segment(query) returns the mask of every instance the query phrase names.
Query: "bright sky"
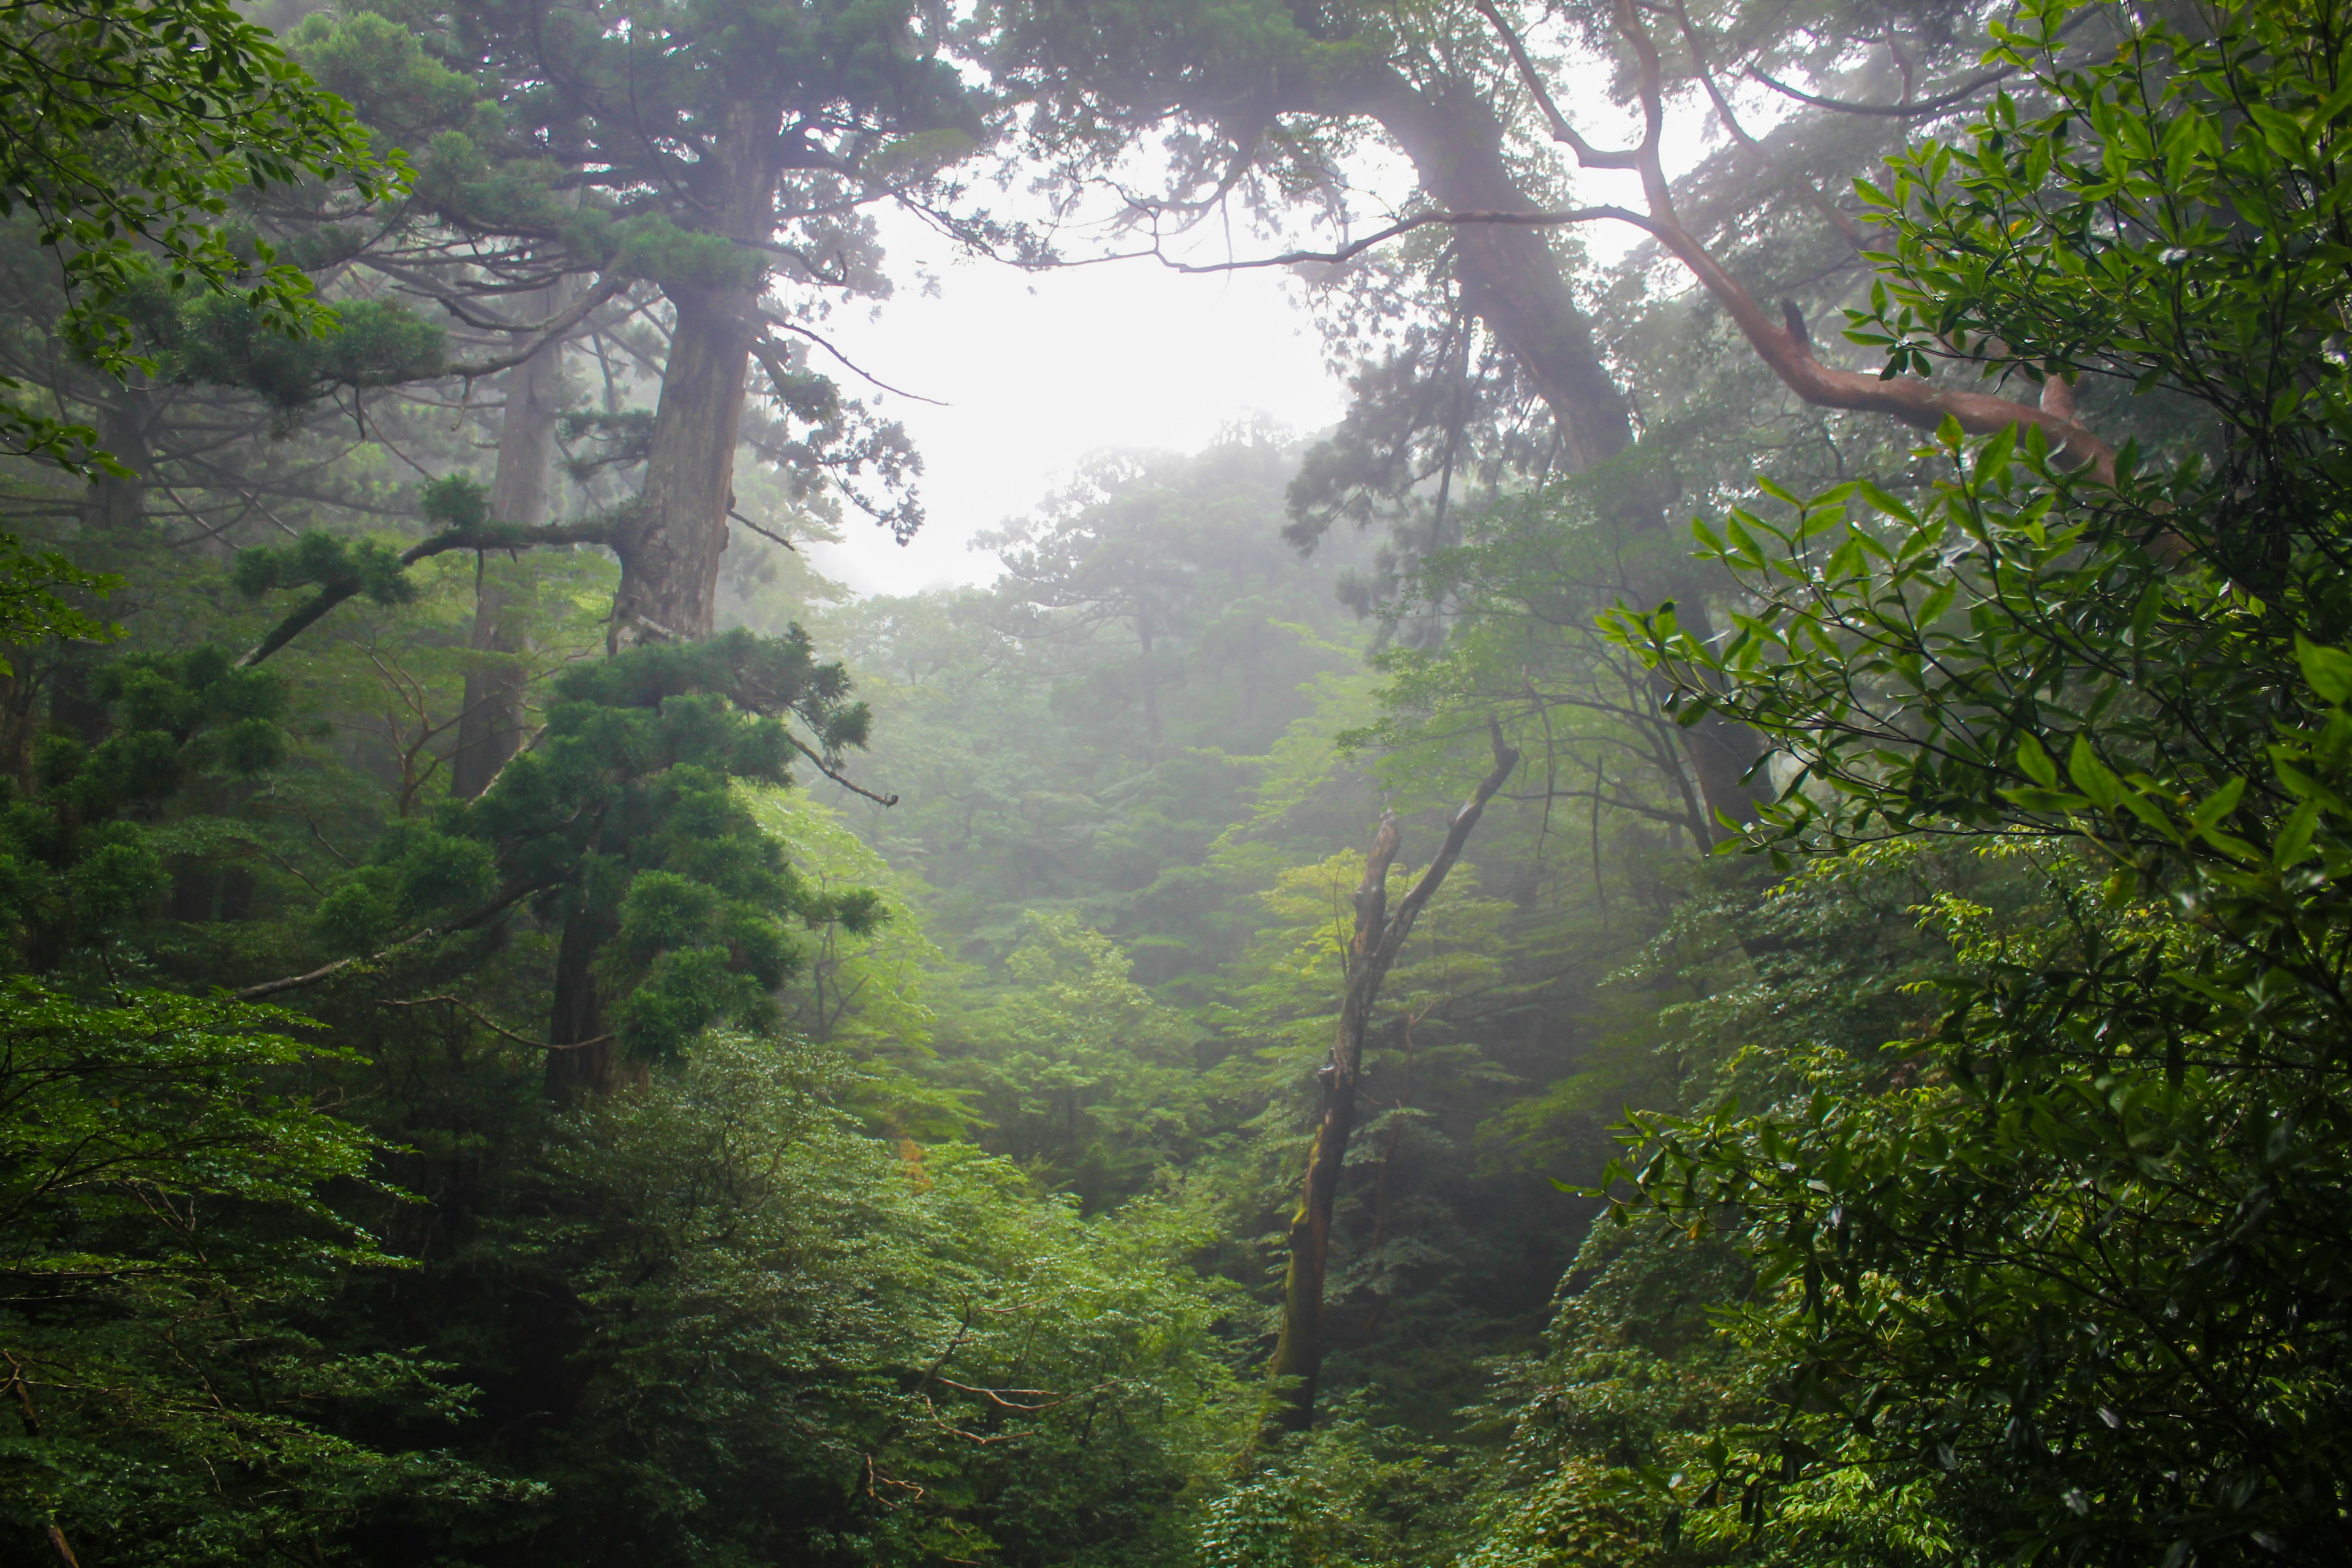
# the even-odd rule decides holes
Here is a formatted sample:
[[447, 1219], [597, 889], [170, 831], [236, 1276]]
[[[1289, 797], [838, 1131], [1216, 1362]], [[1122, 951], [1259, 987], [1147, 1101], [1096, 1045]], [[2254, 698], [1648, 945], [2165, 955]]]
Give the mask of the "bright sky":
[[[853, 514], [841, 544], [810, 546], [814, 565], [860, 593], [907, 593], [944, 582], [982, 582], [996, 574], [994, 558], [969, 549], [971, 536], [1027, 511], [1089, 453], [1113, 447], [1201, 448], [1229, 421], [1260, 412], [1304, 435], [1334, 424], [1345, 410], [1345, 384], [1325, 370], [1324, 347], [1307, 311], [1305, 289], [1280, 268], [1187, 276], [1148, 258], [1031, 274], [969, 256], [906, 215], [883, 210], [877, 215], [898, 295], [876, 311], [827, 322], [827, 336], [873, 375], [946, 406], [882, 395], [877, 409], [903, 422], [923, 456], [927, 527], [907, 548]], [[1365, 151], [1350, 172], [1360, 229], [1374, 226], [1412, 189], [1410, 171], [1391, 154]], [[1569, 66], [1561, 79], [1590, 112], [1596, 139], [1613, 142], [1633, 135], [1632, 117], [1608, 106], [1597, 63]], [[1186, 253], [1195, 261], [1265, 256], [1287, 247], [1234, 232], [1204, 223]], [[1670, 172], [1700, 157], [1709, 123], [1703, 110], [1670, 117], [1666, 150]], [[1577, 177], [1579, 200], [1642, 205], [1633, 174], [1588, 172]], [[1584, 245], [1597, 264], [1620, 258], [1640, 236], [1621, 224], [1588, 227]], [[1133, 246], [1132, 237], [1068, 237], [1063, 249], [1074, 256]], [[1297, 233], [1290, 245], [1329, 245], [1328, 229]], [[1761, 103], [1741, 106], [1760, 130], [1776, 111]], [[928, 295], [912, 280], [920, 273], [938, 280]]]
[[1003, 264], [956, 257], [950, 245], [917, 223], [895, 216], [882, 220], [890, 267], [902, 279], [919, 267], [938, 278], [934, 295], [906, 283], [875, 317], [829, 322], [827, 335], [875, 376], [946, 405], [940, 407], [882, 395], [877, 410], [906, 424], [924, 459], [925, 530], [904, 549], [861, 518], [846, 521], [843, 544], [811, 546], [813, 563], [859, 592], [908, 592], [945, 581], [974, 582], [994, 575], [994, 559], [967, 548], [971, 535], [1027, 510], [1090, 452], [1111, 447], [1200, 448], [1231, 420], [1260, 412], [1303, 433], [1334, 423], [1344, 409], [1344, 386], [1323, 370], [1323, 351], [1297, 286], [1274, 270], [1188, 277], [1145, 259], [1026, 275]]

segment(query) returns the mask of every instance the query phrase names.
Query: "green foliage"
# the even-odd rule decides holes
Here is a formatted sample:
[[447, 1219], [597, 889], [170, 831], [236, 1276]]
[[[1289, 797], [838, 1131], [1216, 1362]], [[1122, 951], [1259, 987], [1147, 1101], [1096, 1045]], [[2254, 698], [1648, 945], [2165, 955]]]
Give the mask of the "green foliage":
[[386, 1504], [426, 1498], [459, 1507], [498, 1489], [431, 1452], [388, 1453], [328, 1430], [330, 1415], [446, 1420], [463, 1410], [463, 1394], [409, 1357], [320, 1344], [306, 1314], [348, 1271], [392, 1262], [333, 1199], [370, 1182], [375, 1141], [313, 1100], [323, 1072], [350, 1058], [289, 1036], [308, 1022], [278, 1010], [136, 990], [92, 1002], [19, 979], [0, 992], [0, 1267], [8, 1285], [0, 1317], [16, 1431], [0, 1439], [0, 1524], [14, 1556], [48, 1550], [41, 1533], [54, 1530], [88, 1559], [147, 1564], [225, 1563], [305, 1546]]
[[287, 690], [273, 675], [235, 668], [218, 650], [203, 649], [183, 656], [132, 655], [102, 669], [94, 694], [112, 708], [113, 730], [93, 746], [68, 732], [51, 733], [37, 746], [29, 788], [12, 788], [0, 813], [0, 914], [22, 944], [22, 959], [37, 972], [59, 964], [79, 950], [100, 948], [125, 927], [150, 916], [170, 883], [155, 834], [167, 811], [191, 791], [240, 790], [278, 764], [287, 752]]
[[528, 899], [548, 918], [593, 931], [597, 990], [613, 1004], [608, 1020], [630, 1056], [644, 1062], [673, 1056], [700, 1030], [723, 1018], [754, 1026], [772, 1016], [770, 997], [801, 960], [788, 921], [865, 931], [881, 912], [865, 889], [814, 890], [793, 870], [782, 847], [762, 832], [738, 784], [784, 785], [795, 747], [786, 718], [803, 723], [828, 755], [863, 741], [868, 718], [839, 665], [817, 663], [807, 636], [795, 635], [769, 640], [737, 631], [699, 645], [657, 645], [572, 668], [555, 682], [542, 735], [478, 802], [446, 805], [432, 825], [405, 825], [379, 840], [369, 859], [320, 901], [314, 926], [330, 946], [358, 954], [453, 921], [462, 929]]
[[[86, 571], [58, 552], [28, 550], [15, 535], [0, 534], [0, 647], [37, 646], [54, 637], [101, 642], [119, 635], [119, 628], [97, 620], [66, 595], [100, 597], [121, 584], [121, 577]], [[0, 657], [0, 677], [16, 674], [15, 667]]]
[[1155, 1174], [1180, 1167], [1197, 1155], [1209, 1117], [1186, 1020], [1132, 981], [1129, 958], [1112, 941], [1066, 914], [1026, 916], [1005, 963], [1006, 991], [991, 1007], [954, 1021], [943, 1045], [950, 1072], [987, 1129], [990, 1145], [1020, 1162], [1048, 1186], [1075, 1194], [1090, 1212], [1144, 1190]]
[[398, 552], [370, 539], [351, 540], [319, 529], [304, 532], [291, 547], [259, 546], [238, 552], [233, 570], [233, 583], [241, 593], [253, 597], [285, 588], [317, 587], [334, 594], [361, 594], [377, 604], [400, 604], [414, 597], [415, 589], [406, 577]]
[[828, 1102], [845, 1085], [824, 1056], [725, 1037], [707, 1042], [680, 1076], [595, 1110], [566, 1135], [558, 1160], [572, 1182], [599, 1196], [566, 1239], [593, 1259], [578, 1285], [593, 1330], [584, 1420], [563, 1437], [567, 1539], [690, 1543], [709, 1561], [922, 1562], [943, 1554], [1013, 1563], [1083, 1560], [1089, 1552], [1150, 1550], [1169, 1500], [1230, 1436], [1230, 1373], [1202, 1333], [1218, 1310], [1213, 1291], [1160, 1262], [1187, 1235], [1181, 1216], [1148, 1209], [1088, 1223], [1059, 1201], [1028, 1196], [1015, 1173], [964, 1146], [897, 1150], [856, 1133]]
[[[37, 221], [40, 244], [56, 251], [70, 301], [62, 330], [72, 346], [114, 375], [149, 363], [116, 297], [149, 277], [160, 277], [173, 297], [190, 295], [251, 311], [260, 331], [302, 338], [333, 322], [305, 276], [260, 242], [219, 223], [246, 192], [346, 177], [364, 195], [390, 194], [400, 173], [375, 159], [345, 105], [317, 89], [264, 30], [221, 0], [151, 0], [137, 5], [12, 3], [1, 15], [0, 86], [18, 130], [0, 154], [0, 215], [26, 209]], [[107, 468], [92, 433], [11, 402], [0, 408], [0, 432], [16, 447], [84, 474]]]
[[236, 387], [255, 394], [281, 413], [293, 411], [339, 387], [374, 388], [431, 378], [442, 368], [445, 333], [399, 301], [362, 300], [337, 305], [332, 318], [297, 336], [271, 330], [263, 312], [245, 299], [209, 295], [184, 303], [150, 289], [141, 324], [158, 372], [173, 381]]
[[1718, 649], [1678, 632], [1670, 611], [1619, 623], [1686, 691], [1766, 731], [1802, 768], [1762, 836], [1780, 846], [1958, 832], [2035, 860], [2039, 894], [1997, 906], [1949, 895], [1924, 910], [1956, 954], [1933, 987], [1941, 1015], [1874, 1054], [1796, 1053], [1790, 1101], [1769, 1111], [1635, 1118], [1637, 1195], [1698, 1228], [1726, 1223], [1761, 1271], [1735, 1330], [1781, 1371], [1761, 1420], [1728, 1428], [1672, 1496], [1699, 1502], [1739, 1494], [1743, 1518], [1870, 1562], [1887, 1531], [2084, 1563], [2249, 1563], [2327, 1553], [2340, 1524], [2347, 1406], [2342, 1279], [2346, 1165], [2340, 815], [2352, 742], [2345, 686], [2343, 368], [2309, 330], [2341, 308], [2342, 269], [2285, 259], [2328, 249], [2347, 188], [2336, 144], [2351, 99], [2326, 7], [2230, 7], [2197, 36], [2151, 25], [2112, 58], [2079, 70], [2049, 63], [2066, 7], [2031, 7], [2000, 45], [2052, 102], [2037, 120], [2003, 96], [1960, 148], [1915, 153], [1885, 202], [1893, 278], [1870, 316], [1901, 363], [1950, 340], [2009, 368], [2113, 375], [2189, 400], [2202, 422], [2161, 465], [2127, 450], [2113, 478], [2063, 468], [2038, 437], [1937, 438], [1938, 486], [1916, 506], [1861, 482], [1799, 501], [1786, 524], [1737, 513], [1706, 547], [1752, 589], [1754, 609]]

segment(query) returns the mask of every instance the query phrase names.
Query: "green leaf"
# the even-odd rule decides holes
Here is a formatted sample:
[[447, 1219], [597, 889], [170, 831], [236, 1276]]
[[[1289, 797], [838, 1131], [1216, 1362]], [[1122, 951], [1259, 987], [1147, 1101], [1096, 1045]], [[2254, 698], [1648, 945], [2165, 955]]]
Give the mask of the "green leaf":
[[2305, 679], [2315, 693], [2324, 701], [2339, 707], [2352, 700], [2352, 654], [2310, 642], [2298, 635], [2295, 640], [2296, 656]]

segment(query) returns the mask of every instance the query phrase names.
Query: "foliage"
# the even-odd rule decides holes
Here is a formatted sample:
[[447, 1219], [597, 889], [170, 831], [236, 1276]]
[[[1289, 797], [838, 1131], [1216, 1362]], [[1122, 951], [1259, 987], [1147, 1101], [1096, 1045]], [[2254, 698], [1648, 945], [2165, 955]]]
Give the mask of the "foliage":
[[2002, 58], [2036, 68], [2052, 111], [2028, 121], [2003, 99], [1959, 150], [1916, 153], [1884, 202], [1895, 281], [1865, 319], [1904, 357], [1947, 338], [2014, 373], [2110, 374], [2191, 401], [2203, 421], [2162, 464], [2127, 450], [2112, 477], [2066, 468], [2040, 439], [1938, 440], [1946, 477], [1918, 507], [1858, 483], [1800, 503], [1785, 527], [1738, 515], [1707, 546], [1756, 588], [1760, 607], [1717, 652], [1678, 632], [1670, 611], [1621, 624], [1684, 682], [1688, 707], [1722, 707], [1765, 729], [1803, 769], [1762, 836], [1779, 844], [1959, 832], [2038, 853], [2043, 892], [2021, 908], [1947, 897], [1927, 911], [1956, 950], [1935, 1023], [1859, 1061], [1794, 1057], [1795, 1100], [1776, 1113], [1636, 1118], [1640, 1195], [1703, 1227], [1725, 1214], [1763, 1273], [1737, 1331], [1787, 1368], [1768, 1421], [1729, 1431], [1689, 1489], [1741, 1489], [1748, 1510], [1863, 1477], [1876, 1497], [1931, 1496], [1941, 1526], [1977, 1549], [2055, 1550], [2066, 1562], [2250, 1562], [2327, 1552], [2343, 1508], [2343, 1078], [2339, 815], [2352, 725], [2343, 637], [2341, 368], [2308, 331], [2337, 308], [2342, 275], [2321, 264], [2346, 188], [2335, 149], [2347, 103], [2331, 9], [2227, 8], [2209, 34], [2150, 26], [2113, 58], [2079, 70], [2049, 61], [2067, 9], [2045, 6], [2000, 37]]
[[19, 978], [0, 994], [0, 1221], [7, 1295], [0, 1312], [11, 1401], [22, 1411], [22, 1433], [0, 1439], [0, 1525], [25, 1549], [45, 1530], [103, 1560], [146, 1563], [216, 1563], [289, 1549], [394, 1502], [432, 1497], [458, 1509], [496, 1490], [485, 1478], [428, 1452], [384, 1452], [331, 1431], [322, 1415], [400, 1412], [445, 1422], [463, 1411], [465, 1393], [412, 1357], [323, 1345], [311, 1332], [308, 1311], [350, 1270], [394, 1263], [333, 1200], [337, 1191], [369, 1180], [375, 1142], [313, 1098], [342, 1053], [303, 1044], [286, 1032], [308, 1022], [278, 1010], [137, 990], [89, 1001]]
[[123, 926], [152, 916], [171, 882], [155, 828], [167, 807], [204, 786], [236, 788], [276, 766], [287, 750], [286, 689], [272, 675], [234, 668], [217, 650], [201, 649], [184, 656], [131, 656], [106, 668], [94, 694], [114, 709], [113, 731], [93, 746], [69, 733], [51, 733], [37, 748], [29, 790], [8, 786], [0, 814], [0, 914], [21, 944], [23, 961], [36, 972], [54, 968], [80, 949], [103, 947]]
[[[346, 106], [315, 88], [266, 31], [221, 0], [147, 0], [131, 6], [22, 1], [0, 13], [0, 94], [12, 103], [9, 135], [0, 142], [0, 215], [25, 209], [37, 219], [40, 245], [55, 249], [72, 303], [63, 321], [68, 341], [110, 373], [121, 374], [144, 363], [115, 296], [155, 276], [172, 289], [239, 300], [268, 331], [301, 337], [331, 321], [305, 277], [247, 226], [226, 221], [234, 200], [255, 189], [343, 176], [368, 196], [395, 190], [400, 170], [377, 160]], [[69, 426], [11, 402], [0, 415], [0, 428], [11, 444], [80, 473], [108, 466], [89, 427]]]

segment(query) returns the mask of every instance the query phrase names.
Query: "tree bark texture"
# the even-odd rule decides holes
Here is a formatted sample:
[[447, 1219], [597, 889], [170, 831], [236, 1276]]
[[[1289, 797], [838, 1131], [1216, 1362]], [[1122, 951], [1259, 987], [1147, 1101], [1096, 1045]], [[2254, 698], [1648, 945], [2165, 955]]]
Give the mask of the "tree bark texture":
[[1519, 753], [1505, 744], [1498, 724], [1490, 720], [1493, 766], [1454, 817], [1437, 855], [1391, 914], [1385, 883], [1402, 844], [1402, 826], [1393, 811], [1381, 816], [1354, 900], [1355, 922], [1348, 952], [1347, 984], [1328, 1059], [1320, 1072], [1321, 1107], [1297, 1205], [1290, 1220], [1281, 1326], [1268, 1373], [1275, 1389], [1266, 1426], [1274, 1430], [1304, 1431], [1312, 1425], [1327, 1343], [1324, 1310], [1333, 1220], [1349, 1142], [1355, 1126], [1363, 1049], [1381, 990], [1423, 908], [1443, 884], [1490, 800], [1518, 763]]
[[[764, 279], [757, 277], [745, 288], [665, 282], [676, 316], [655, 418], [645, 479], [633, 518], [615, 542], [624, 570], [607, 641], [613, 652], [650, 642], [700, 639], [711, 634], [719, 561], [727, 543], [733, 466]], [[709, 162], [709, 193], [718, 218], [710, 230], [750, 247], [769, 239], [781, 170], [775, 147], [778, 113], [773, 110], [740, 110]]]
[[[528, 625], [521, 610], [534, 574], [520, 552], [478, 554], [477, 604], [469, 647], [478, 658], [467, 669], [451, 770], [450, 793], [458, 799], [477, 798], [519, 749], [523, 727], [526, 676], [520, 658], [529, 651]], [[562, 411], [562, 343], [547, 342], [530, 358], [509, 373], [497, 463], [489, 500], [490, 517], [497, 521], [537, 527], [548, 521], [552, 512], [557, 424]], [[523, 320], [539, 321], [554, 316], [569, 305], [573, 289], [566, 279], [520, 297], [514, 309]]]

